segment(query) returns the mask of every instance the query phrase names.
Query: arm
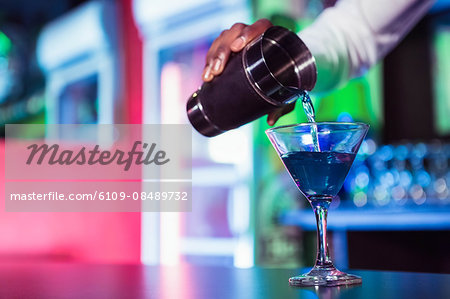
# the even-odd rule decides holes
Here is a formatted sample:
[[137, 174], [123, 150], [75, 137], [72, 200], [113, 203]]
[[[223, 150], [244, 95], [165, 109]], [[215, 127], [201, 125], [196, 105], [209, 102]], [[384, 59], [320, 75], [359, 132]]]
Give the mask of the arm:
[[433, 0], [342, 0], [337, 2], [336, 6], [327, 9], [316, 19], [312, 25], [299, 33], [299, 35], [315, 57], [318, 70], [318, 78], [314, 91], [326, 91], [332, 89], [351, 78], [361, 75], [389, 52], [425, 14], [434, 2]]
[[[327, 8], [309, 27], [299, 33], [300, 36], [315, 57], [318, 71], [318, 78], [314, 91], [328, 91], [349, 79], [362, 74], [379, 60], [383, 58], [425, 14], [435, 0], [341, 0], [333, 7]], [[231, 52], [239, 52], [254, 38], [263, 33], [271, 24], [268, 20], [262, 19], [251, 25], [238, 23], [222, 33], [213, 43], [207, 54], [205, 66], [202, 77], [204, 81], [211, 81], [214, 77], [220, 74], [225, 66]], [[293, 110], [292, 103], [268, 115], [267, 123], [272, 126], [279, 117]]]

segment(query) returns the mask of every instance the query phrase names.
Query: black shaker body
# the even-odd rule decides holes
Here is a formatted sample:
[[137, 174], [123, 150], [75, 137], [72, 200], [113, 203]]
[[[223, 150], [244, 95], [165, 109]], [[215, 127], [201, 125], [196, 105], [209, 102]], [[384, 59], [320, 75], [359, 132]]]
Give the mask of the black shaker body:
[[[205, 82], [189, 99], [187, 108], [190, 121], [196, 130], [206, 136], [211, 137], [226, 131], [237, 128], [258, 118], [278, 107], [277, 106], [263, 99], [256, 91], [247, 78], [244, 67], [242, 67], [242, 59], [243, 51], [231, 56], [223, 72], [220, 76], [215, 78], [210, 82]], [[197, 119], [192, 109], [199, 109]]]
[[250, 122], [296, 99], [301, 91], [313, 89], [316, 78], [316, 71], [314, 59], [306, 47], [296, 34], [282, 27], [275, 26], [270, 28], [262, 35], [251, 43], [241, 52], [232, 54], [222, 74], [216, 77], [210, 82], [205, 82], [189, 99], [187, 103], [187, 112], [189, 120], [195, 129], [205, 136], [212, 137]]

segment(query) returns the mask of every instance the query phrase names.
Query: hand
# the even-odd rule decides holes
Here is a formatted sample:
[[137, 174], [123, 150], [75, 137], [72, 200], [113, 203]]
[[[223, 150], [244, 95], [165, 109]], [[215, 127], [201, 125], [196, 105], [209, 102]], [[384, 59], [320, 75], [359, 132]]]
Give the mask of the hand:
[[[208, 82], [212, 80], [216, 76], [221, 74], [230, 56], [231, 52], [240, 52], [250, 41], [259, 36], [273, 25], [268, 19], [260, 19], [250, 26], [242, 23], [235, 23], [230, 29], [223, 31], [217, 39], [215, 39], [207, 53], [206, 60], [206, 64], [202, 76], [203, 81]], [[277, 120], [283, 115], [293, 110], [296, 104], [294, 103], [276, 110], [268, 115], [267, 122], [270, 126], [274, 125]]]
[[266, 19], [260, 19], [250, 26], [242, 23], [236, 23], [229, 29], [223, 31], [217, 39], [215, 39], [207, 53], [205, 66], [202, 77], [203, 81], [207, 82], [211, 81], [214, 77], [221, 74], [230, 56], [231, 52], [239, 52], [251, 41], [262, 34], [267, 29], [272, 26], [271, 22]]
[[[231, 52], [239, 52], [250, 42], [255, 38], [261, 35], [268, 28], [272, 26], [272, 23], [266, 19], [260, 19], [251, 25], [247, 25], [240, 23], [235, 24], [229, 29], [222, 32], [219, 37], [215, 39], [208, 51], [206, 58], [206, 63], [202, 77], [203, 81], [208, 82], [212, 80], [216, 76], [221, 74], [230, 56]], [[287, 105], [268, 114], [267, 119], [268, 126], [273, 126], [280, 117], [287, 113], [291, 112], [295, 106], [295, 101], [294, 103]]]

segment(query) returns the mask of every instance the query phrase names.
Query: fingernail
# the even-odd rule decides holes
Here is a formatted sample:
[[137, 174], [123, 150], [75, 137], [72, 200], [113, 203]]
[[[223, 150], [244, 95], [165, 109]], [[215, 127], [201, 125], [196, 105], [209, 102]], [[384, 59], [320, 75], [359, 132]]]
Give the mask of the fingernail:
[[213, 66], [213, 70], [214, 72], [218, 72], [221, 66], [222, 61], [218, 58], [217, 57], [214, 61]]
[[243, 47], [245, 42], [244, 37], [240, 36], [242, 37], [240, 37], [233, 41], [232, 45], [231, 43], [231, 48], [235, 50], [239, 50]]
[[205, 69], [204, 71], [203, 78], [205, 80], [210, 80], [211, 78], [211, 67], [208, 65]]

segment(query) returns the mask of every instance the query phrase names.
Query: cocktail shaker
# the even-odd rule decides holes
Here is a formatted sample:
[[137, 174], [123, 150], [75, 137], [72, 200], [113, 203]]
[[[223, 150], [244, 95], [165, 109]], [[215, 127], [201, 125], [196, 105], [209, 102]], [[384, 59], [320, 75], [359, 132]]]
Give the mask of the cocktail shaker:
[[303, 91], [311, 91], [316, 83], [317, 72], [314, 58], [306, 46], [296, 34], [283, 27], [273, 26], [268, 29], [260, 36], [247, 45], [241, 52], [232, 54], [222, 74], [216, 77], [210, 82], [205, 82], [197, 91], [192, 94], [187, 103], [187, 115], [194, 128], [204, 136], [212, 137], [241, 126], [296, 100]]

